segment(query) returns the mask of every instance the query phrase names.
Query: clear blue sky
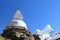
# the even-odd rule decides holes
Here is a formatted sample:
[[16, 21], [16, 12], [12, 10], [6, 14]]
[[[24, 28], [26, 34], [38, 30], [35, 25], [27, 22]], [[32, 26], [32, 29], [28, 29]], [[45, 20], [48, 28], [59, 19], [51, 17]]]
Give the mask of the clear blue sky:
[[12, 19], [13, 15], [14, 15], [16, 10], [19, 8], [21, 11], [24, 17], [24, 21], [26, 22], [28, 29], [29, 27], [29, 32], [30, 30], [33, 34], [36, 30], [37, 29], [39, 28], [40, 30], [44, 29], [44, 27], [48, 24], [50, 24], [55, 31], [60, 31], [60, 0], [0, 0], [0, 33], [4, 32], [3, 31], [3, 28], [4, 30], [7, 25]]

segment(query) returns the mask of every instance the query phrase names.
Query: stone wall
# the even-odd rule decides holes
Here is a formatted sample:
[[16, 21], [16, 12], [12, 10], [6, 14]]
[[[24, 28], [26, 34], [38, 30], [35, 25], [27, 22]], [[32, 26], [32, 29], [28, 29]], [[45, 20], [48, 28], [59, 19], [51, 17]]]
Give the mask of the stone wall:
[[0, 40], [5, 40], [5, 38], [0, 35]]

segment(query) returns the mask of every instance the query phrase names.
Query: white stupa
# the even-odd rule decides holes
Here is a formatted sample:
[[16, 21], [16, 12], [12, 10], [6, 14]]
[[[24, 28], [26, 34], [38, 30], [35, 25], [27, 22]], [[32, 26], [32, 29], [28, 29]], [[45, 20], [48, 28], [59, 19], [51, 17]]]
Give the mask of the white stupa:
[[6, 29], [15, 28], [23, 29], [23, 28], [27, 29], [26, 23], [23, 21], [23, 17], [20, 11], [18, 9], [13, 17], [13, 20], [9, 23]]

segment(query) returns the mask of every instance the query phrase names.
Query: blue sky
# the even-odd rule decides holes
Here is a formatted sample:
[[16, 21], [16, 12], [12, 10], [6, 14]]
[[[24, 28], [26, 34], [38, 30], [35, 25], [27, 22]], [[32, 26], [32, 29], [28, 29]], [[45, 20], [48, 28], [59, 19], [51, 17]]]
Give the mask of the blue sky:
[[30, 30], [33, 34], [36, 30], [36, 29], [40, 28], [38, 29], [43, 30], [47, 24], [50, 24], [55, 31], [59, 32], [60, 30], [60, 0], [0, 0], [0, 33], [4, 32], [3, 31], [3, 28], [4, 30], [7, 25], [12, 19], [13, 15], [14, 15], [16, 10], [19, 9], [20, 9], [24, 17], [24, 21], [26, 22], [28, 29], [29, 27], [29, 32]]

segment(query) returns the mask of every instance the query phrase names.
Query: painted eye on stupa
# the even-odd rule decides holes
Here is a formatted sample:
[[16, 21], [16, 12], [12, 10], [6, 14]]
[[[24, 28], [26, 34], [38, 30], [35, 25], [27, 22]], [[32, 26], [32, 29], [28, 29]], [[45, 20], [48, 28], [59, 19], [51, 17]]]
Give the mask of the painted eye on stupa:
[[13, 21], [12, 24], [17, 24], [17, 21]]

